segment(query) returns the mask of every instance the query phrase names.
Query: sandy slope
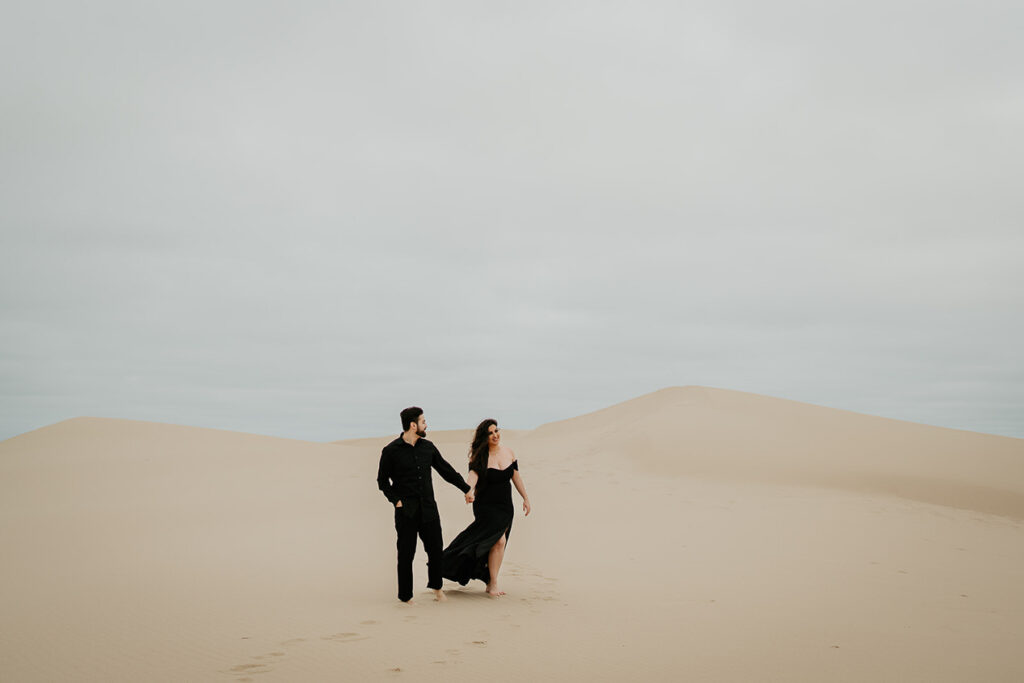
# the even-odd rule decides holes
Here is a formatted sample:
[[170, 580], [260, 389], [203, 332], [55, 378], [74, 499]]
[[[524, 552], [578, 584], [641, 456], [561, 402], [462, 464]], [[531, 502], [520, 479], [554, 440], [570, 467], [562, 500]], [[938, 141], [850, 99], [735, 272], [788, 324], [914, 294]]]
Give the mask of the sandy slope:
[[[516, 518], [504, 573], [505, 599], [489, 600], [478, 585], [451, 586], [449, 603], [403, 608], [395, 602], [394, 539], [390, 509], [373, 482], [380, 445], [391, 437], [321, 444], [187, 427], [93, 418], [71, 420], [0, 442], [0, 681], [549, 680], [866, 681], [1024, 681], [1019, 645], [1024, 629], [1024, 441], [930, 427], [724, 390], [689, 387], [664, 390], [588, 415], [504, 436], [519, 456], [535, 512]], [[456, 490], [435, 477], [447, 539], [469, 522], [470, 513]], [[462, 467], [468, 432], [452, 432], [435, 438], [450, 461]], [[415, 578], [421, 586], [427, 576], [420, 551]]]
[[668, 388], [594, 413], [540, 427], [532, 436], [552, 444], [563, 441], [572, 452], [604, 451], [626, 454], [632, 462], [652, 473], [833, 487], [886, 494], [1024, 519], [1024, 440], [917, 424], [741, 392], [701, 387]]

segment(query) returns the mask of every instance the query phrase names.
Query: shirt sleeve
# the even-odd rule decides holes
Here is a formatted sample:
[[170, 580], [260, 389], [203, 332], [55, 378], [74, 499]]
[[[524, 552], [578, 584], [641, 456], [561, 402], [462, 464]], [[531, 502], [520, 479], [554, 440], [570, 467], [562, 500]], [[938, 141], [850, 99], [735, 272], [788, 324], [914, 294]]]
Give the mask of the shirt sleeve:
[[377, 478], [378, 486], [385, 496], [392, 504], [396, 504], [397, 502], [391, 480], [392, 466], [392, 460], [390, 451], [385, 447], [382, 451], [379, 465]]
[[441, 475], [441, 477], [458, 488], [464, 493], [469, 491], [470, 487], [462, 476], [446, 461], [435, 447], [433, 455], [432, 464], [433, 468]]

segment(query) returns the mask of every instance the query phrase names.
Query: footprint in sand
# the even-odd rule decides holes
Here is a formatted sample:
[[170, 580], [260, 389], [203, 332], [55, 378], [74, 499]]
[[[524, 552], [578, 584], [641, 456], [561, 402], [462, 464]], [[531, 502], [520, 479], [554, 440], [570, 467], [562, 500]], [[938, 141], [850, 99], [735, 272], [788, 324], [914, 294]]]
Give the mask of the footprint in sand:
[[265, 673], [273, 670], [267, 664], [242, 664], [231, 668], [231, 672], [236, 673], [244, 673], [248, 674], [253, 673]]
[[285, 646], [289, 646], [294, 645], [305, 642], [305, 638], [294, 638], [281, 642], [280, 645]]
[[362, 625], [373, 625], [378, 623], [380, 623], [374, 620], [366, 620], [359, 623]]
[[350, 642], [368, 639], [368, 637], [361, 637], [359, 633], [353, 632], [343, 632], [341, 633], [337, 633], [321, 637], [321, 640], [340, 642]]
[[487, 645], [487, 641], [485, 640], [476, 640], [471, 642], [471, 644], [483, 647]]

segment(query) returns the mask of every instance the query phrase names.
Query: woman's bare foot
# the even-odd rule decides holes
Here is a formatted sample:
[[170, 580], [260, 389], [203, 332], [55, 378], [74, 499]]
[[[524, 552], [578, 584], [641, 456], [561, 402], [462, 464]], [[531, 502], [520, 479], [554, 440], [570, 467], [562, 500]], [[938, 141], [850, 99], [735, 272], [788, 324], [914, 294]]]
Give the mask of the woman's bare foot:
[[437, 589], [439, 590], [435, 590], [435, 596], [434, 600], [437, 602], [443, 602], [448, 600], [442, 589]]
[[498, 589], [496, 585], [494, 586], [488, 584], [486, 591], [490, 596], [495, 597], [501, 596], [506, 594], [505, 592]]

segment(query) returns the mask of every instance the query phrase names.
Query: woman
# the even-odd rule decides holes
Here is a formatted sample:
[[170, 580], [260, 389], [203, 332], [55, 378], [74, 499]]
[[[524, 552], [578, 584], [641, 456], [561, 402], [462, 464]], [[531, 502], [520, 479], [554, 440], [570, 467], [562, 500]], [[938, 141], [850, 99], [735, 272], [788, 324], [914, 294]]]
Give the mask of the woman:
[[478, 425], [470, 448], [468, 485], [472, 488], [466, 495], [466, 503], [473, 503], [474, 521], [444, 549], [444, 577], [464, 585], [471, 579], [486, 581], [488, 594], [495, 597], [506, 594], [498, 588], [498, 576], [514, 515], [510, 484], [515, 486], [523, 500], [524, 515], [528, 515], [531, 509], [514, 452], [500, 443], [500, 431], [495, 419], [486, 419]]

